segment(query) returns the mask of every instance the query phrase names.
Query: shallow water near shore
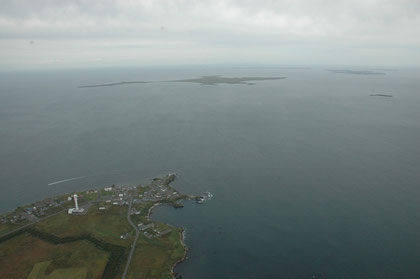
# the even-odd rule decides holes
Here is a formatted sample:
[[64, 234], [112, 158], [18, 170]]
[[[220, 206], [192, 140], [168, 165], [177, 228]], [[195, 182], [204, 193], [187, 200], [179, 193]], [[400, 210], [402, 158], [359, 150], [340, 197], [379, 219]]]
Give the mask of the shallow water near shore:
[[[161, 205], [153, 209], [152, 218], [186, 228], [186, 243], [189, 248], [188, 259], [175, 269], [185, 278], [309, 278], [315, 275], [319, 278], [420, 278], [420, 188], [420, 79], [418, 70], [401, 69], [380, 75], [345, 75], [320, 68], [306, 69], [262, 68], [230, 68], [160, 69], [156, 68], [49, 72], [0, 73], [0, 210], [4, 212], [17, 206], [53, 195], [119, 183], [132, 184], [141, 183], [159, 175], [176, 172], [178, 177], [173, 186], [185, 194], [201, 194], [209, 190], [215, 197], [201, 205], [188, 201], [182, 209]], [[190, 83], [175, 83], [125, 84], [113, 87], [77, 88], [84, 84], [96, 84], [135, 80], [164, 80], [187, 79], [207, 75], [221, 75], [230, 77], [285, 76], [284, 80], [257, 81], [252, 86], [236, 84], [206, 85]], [[371, 97], [370, 94], [390, 94], [392, 98]]]

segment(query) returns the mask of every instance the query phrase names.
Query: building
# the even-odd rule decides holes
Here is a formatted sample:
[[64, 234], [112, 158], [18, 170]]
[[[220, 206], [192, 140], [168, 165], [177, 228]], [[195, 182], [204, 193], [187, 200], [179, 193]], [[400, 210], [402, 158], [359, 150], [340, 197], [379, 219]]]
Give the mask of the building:
[[142, 224], [138, 224], [140, 225], [138, 226], [141, 231], [154, 227], [154, 223], [150, 223], [146, 225]]
[[84, 208], [79, 208], [78, 203], [77, 197], [78, 198], [77, 194], [74, 194], [73, 198], [75, 203], [75, 208], [72, 208], [68, 209], [68, 214], [78, 213], [82, 213], [84, 212]]
[[157, 233], [157, 236], [163, 236], [170, 233], [171, 231], [171, 229], [168, 229], [161, 231]]

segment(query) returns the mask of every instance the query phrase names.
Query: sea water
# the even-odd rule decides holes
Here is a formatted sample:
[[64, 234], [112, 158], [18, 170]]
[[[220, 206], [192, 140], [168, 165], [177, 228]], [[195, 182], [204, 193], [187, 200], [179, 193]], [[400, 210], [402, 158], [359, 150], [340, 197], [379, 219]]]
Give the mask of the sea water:
[[[19, 205], [62, 193], [117, 184], [140, 183], [159, 175], [175, 172], [179, 175], [174, 186], [183, 193], [198, 194], [210, 191], [215, 197], [201, 205], [188, 201], [182, 210], [160, 205], [154, 210], [153, 218], [186, 228], [186, 243], [189, 248], [188, 259], [175, 269], [185, 278], [393, 278], [420, 279], [420, 71], [415, 69], [377, 70], [382, 75], [361, 75], [330, 72], [326, 67], [300, 68], [268, 67], [230, 67], [156, 68], [49, 71], [20, 71], [0, 73], [0, 211], [5, 212]], [[254, 85], [175, 83], [162, 82], [79, 89], [79, 85], [132, 81], [161, 81], [196, 77], [204, 75], [245, 76], [286, 76], [284, 80], [257, 81]], [[394, 97], [377, 97], [370, 94], [388, 94]]]

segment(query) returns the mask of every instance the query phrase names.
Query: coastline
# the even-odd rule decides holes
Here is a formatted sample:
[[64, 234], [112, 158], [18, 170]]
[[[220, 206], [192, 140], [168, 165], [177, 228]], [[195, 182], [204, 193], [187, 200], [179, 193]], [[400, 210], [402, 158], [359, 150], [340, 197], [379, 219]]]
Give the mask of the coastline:
[[149, 208], [147, 216], [147, 220], [150, 221], [150, 215], [152, 214], [152, 210], [156, 207], [162, 204], [162, 203], [159, 202], [153, 205]]
[[[161, 236], [160, 232], [174, 231], [170, 241], [169, 253], [176, 252], [176, 257], [172, 259], [166, 258], [166, 276], [176, 279], [181, 277], [174, 270], [176, 266], [187, 258], [188, 248], [184, 241], [185, 230], [187, 229], [150, 219], [154, 208], [162, 204], [171, 205], [175, 208], [183, 208], [182, 201], [191, 200], [197, 197], [192, 195], [179, 194], [172, 198], [172, 193], [177, 194], [176, 190], [168, 185], [174, 180], [175, 176], [170, 174], [165, 178], [155, 178], [151, 184], [138, 187], [113, 186], [97, 189], [85, 190], [76, 194], [74, 198], [69, 199], [71, 193], [49, 198], [19, 207], [12, 212], [1, 215], [0, 231], [2, 232], [1, 239], [8, 240], [7, 236], [23, 230], [27, 227], [36, 225], [36, 229], [42, 233], [63, 238], [62, 221], [73, 231], [74, 235], [82, 235], [81, 229], [85, 227], [80, 225], [81, 223], [95, 221], [104, 225], [104, 229], [112, 232], [120, 237], [116, 239], [109, 237], [104, 240], [106, 244], [120, 246], [124, 249], [131, 247], [130, 255], [125, 268], [123, 278], [127, 276], [139, 232], [134, 223], [140, 222], [157, 223], [165, 224], [168, 228], [162, 227], [149, 231], [147, 237]], [[137, 232], [134, 242], [130, 244], [126, 239], [127, 229], [120, 229], [120, 226], [113, 226], [114, 223], [102, 222], [112, 214], [120, 215], [123, 212], [131, 226], [135, 228]], [[64, 214], [69, 207], [73, 206], [73, 201], [77, 205], [76, 195], [81, 198], [79, 206], [86, 210], [85, 214]], [[132, 208], [133, 200], [138, 196], [143, 197], [144, 201], [136, 208]], [[140, 215], [142, 205], [144, 211], [142, 219], [131, 220], [130, 215]], [[80, 219], [78, 223], [70, 222], [76, 218]], [[123, 219], [117, 219], [122, 224]], [[149, 199], [155, 199], [154, 203]], [[89, 211], [88, 217], [84, 217]], [[110, 266], [116, 266], [112, 262]], [[118, 270], [119, 266], [112, 270]], [[11, 225], [20, 227], [15, 228]], [[109, 265], [109, 261], [105, 264]]]
[[182, 258], [174, 263], [171, 269], [171, 273], [172, 273], [174, 279], [177, 279], [177, 275], [178, 275], [174, 270], [178, 264], [179, 264], [185, 261], [187, 257], [188, 250], [188, 246], [185, 244], [184, 239], [185, 228], [181, 228], [182, 230], [180, 234], [180, 242], [181, 244], [184, 248], [184, 254]]
[[[171, 269], [171, 273], [173, 277], [173, 279], [177, 279], [178, 278], [177, 275], [178, 275], [174, 270], [178, 264], [179, 264], [185, 261], [187, 257], [188, 250], [188, 246], [185, 244], [184, 239], [184, 234], [186, 229], [183, 227], [177, 227], [181, 229], [181, 231], [179, 234], [179, 241], [183, 247], [184, 249], [184, 253], [182, 258], [178, 260], [172, 265]], [[150, 222], [150, 216], [153, 212], [151, 211], [156, 207], [166, 203], [161, 203], [159, 202], [150, 207], [148, 213], [147, 218]], [[194, 197], [195, 196], [190, 196], [190, 194], [186, 200], [193, 199]]]

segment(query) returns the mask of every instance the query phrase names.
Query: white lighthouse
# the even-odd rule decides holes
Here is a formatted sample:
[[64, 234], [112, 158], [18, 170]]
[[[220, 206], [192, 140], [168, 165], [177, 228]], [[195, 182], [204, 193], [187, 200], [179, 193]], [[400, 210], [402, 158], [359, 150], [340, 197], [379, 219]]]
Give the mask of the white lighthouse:
[[68, 209], [68, 214], [78, 213], [82, 213], [84, 212], [84, 208], [79, 208], [78, 203], [78, 198], [77, 194], [74, 194], [73, 197], [75, 204], [75, 208], [72, 208]]
[[79, 210], [77, 196], [78, 198], [77, 194], [74, 194], [75, 209], [78, 210]]

